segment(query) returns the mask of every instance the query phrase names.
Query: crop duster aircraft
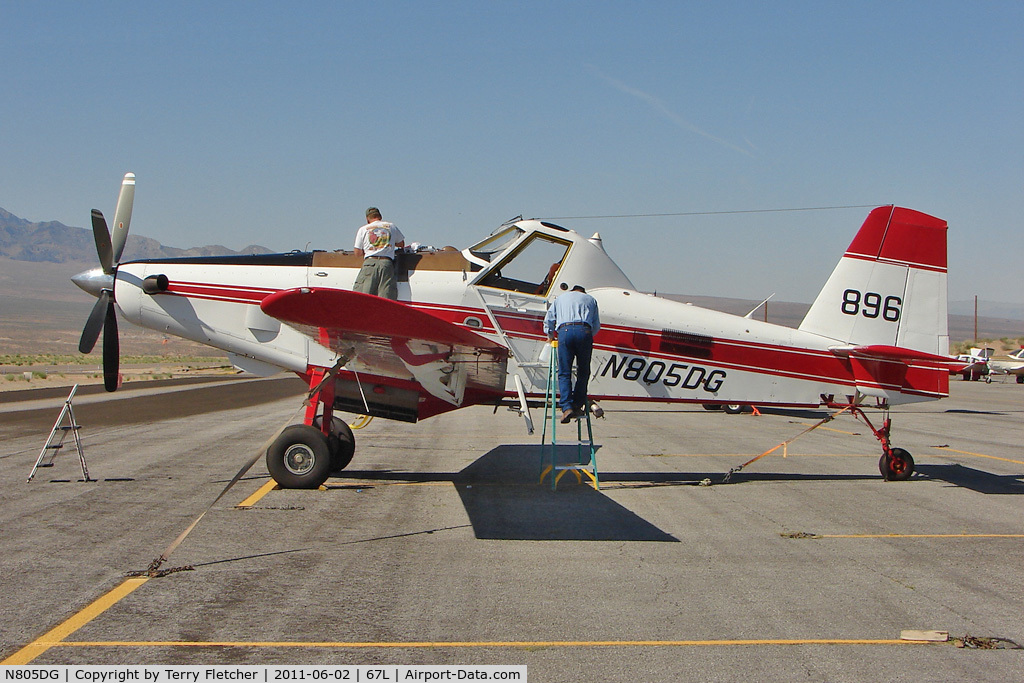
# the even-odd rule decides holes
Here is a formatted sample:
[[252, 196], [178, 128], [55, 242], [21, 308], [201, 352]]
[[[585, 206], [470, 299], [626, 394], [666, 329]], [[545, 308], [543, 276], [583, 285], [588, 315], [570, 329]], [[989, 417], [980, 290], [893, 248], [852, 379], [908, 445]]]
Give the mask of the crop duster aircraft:
[[[262, 376], [290, 370], [308, 381], [315, 398], [302, 424], [288, 426], [267, 451], [267, 467], [281, 487], [314, 488], [351, 461], [356, 447], [351, 429], [334, 410], [413, 422], [470, 405], [516, 402], [529, 423], [529, 404], [545, 396], [550, 348], [541, 326], [551, 301], [570, 286], [582, 284], [599, 302], [602, 324], [594, 343], [590, 395], [592, 399], [847, 409], [867, 424], [881, 443], [880, 471], [886, 479], [908, 479], [914, 468], [911, 454], [890, 444], [888, 406], [948, 396], [946, 221], [908, 209], [887, 205], [871, 211], [798, 328], [794, 329], [640, 293], [604, 250], [601, 240], [544, 221], [513, 219], [470, 248], [418, 251], [398, 255], [399, 301], [351, 291], [361, 262], [354, 253], [321, 251], [215, 257], [148, 259], [121, 263], [134, 197], [135, 175], [124, 176], [111, 235], [99, 210], [91, 213], [100, 266], [71, 279], [98, 299], [81, 336], [80, 351], [90, 353], [102, 330], [105, 386], [111, 392], [118, 384], [117, 318], [224, 350], [237, 368]], [[863, 409], [882, 408], [883, 422], [876, 429]]]

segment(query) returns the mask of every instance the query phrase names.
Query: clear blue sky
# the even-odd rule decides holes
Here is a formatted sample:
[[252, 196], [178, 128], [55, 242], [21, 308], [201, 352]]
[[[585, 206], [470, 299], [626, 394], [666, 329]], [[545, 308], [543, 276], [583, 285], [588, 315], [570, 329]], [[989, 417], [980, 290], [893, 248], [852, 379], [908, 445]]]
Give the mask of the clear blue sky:
[[[132, 231], [180, 247], [219, 243], [237, 250], [253, 242], [278, 250], [349, 247], [367, 206], [376, 204], [413, 242], [464, 247], [512, 216], [561, 217], [730, 211], [897, 203], [944, 218], [950, 222], [950, 298], [1024, 302], [1020, 273], [1024, 252], [1024, 2], [371, 2], [54, 3], [11, 0], [0, 7], [0, 95], [0, 206], [26, 219], [86, 226], [91, 207], [112, 214], [122, 173], [131, 170], [139, 177]], [[607, 249], [641, 289], [735, 297], [811, 301], [868, 211], [861, 209], [600, 220], [567, 218], [557, 221], [584, 234], [601, 231]]]

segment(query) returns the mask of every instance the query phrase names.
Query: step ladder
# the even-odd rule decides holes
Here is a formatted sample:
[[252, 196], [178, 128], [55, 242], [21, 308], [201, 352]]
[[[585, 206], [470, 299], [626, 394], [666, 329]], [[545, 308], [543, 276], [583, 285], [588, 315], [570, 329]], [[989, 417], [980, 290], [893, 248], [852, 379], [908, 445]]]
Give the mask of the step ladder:
[[[599, 490], [600, 486], [592, 431], [590, 401], [588, 400], [582, 417], [576, 418], [577, 436], [576, 440], [558, 440], [557, 435], [557, 426], [560, 422], [557, 400], [558, 378], [557, 341], [552, 341], [549, 361], [542, 432], [541, 469], [540, 480], [541, 484], [550, 473], [552, 490], [556, 490], [559, 480], [568, 472], [572, 472], [580, 484], [585, 474], [595, 490]], [[559, 462], [559, 446], [576, 446], [576, 455], [575, 462]], [[550, 441], [546, 438], [549, 420], [551, 425], [550, 432]], [[586, 423], [586, 439], [582, 436], [584, 419]]]
[[[63, 408], [52, 429], [46, 441], [26, 482], [31, 482], [39, 468], [46, 467], [52, 467], [55, 456], [64, 448], [66, 439], [69, 433], [73, 435], [82, 470], [84, 481], [95, 481], [90, 479], [79, 433], [80, 426], [77, 422], [74, 413], [72, 401], [78, 387], [76, 383], [65, 401]], [[61, 424], [67, 419], [68, 424]]]

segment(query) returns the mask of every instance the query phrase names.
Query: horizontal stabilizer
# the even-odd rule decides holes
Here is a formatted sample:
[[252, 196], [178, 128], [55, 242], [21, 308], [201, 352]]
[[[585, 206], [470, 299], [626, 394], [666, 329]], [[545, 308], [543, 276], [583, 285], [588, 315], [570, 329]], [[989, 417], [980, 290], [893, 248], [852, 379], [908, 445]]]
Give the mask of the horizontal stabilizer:
[[831, 351], [837, 356], [847, 359], [859, 392], [866, 395], [896, 400], [899, 395], [918, 395], [938, 398], [948, 395], [948, 381], [950, 371], [954, 371], [962, 364], [951, 357], [933, 354], [913, 349], [888, 345], [864, 345], [860, 346], [833, 347]]
[[831, 350], [838, 355], [852, 355], [880, 360], [888, 360], [896, 362], [913, 363], [928, 363], [951, 367], [957, 367], [963, 364], [952, 357], [932, 354], [918, 350], [886, 345], [866, 345], [864, 346], [838, 347]]

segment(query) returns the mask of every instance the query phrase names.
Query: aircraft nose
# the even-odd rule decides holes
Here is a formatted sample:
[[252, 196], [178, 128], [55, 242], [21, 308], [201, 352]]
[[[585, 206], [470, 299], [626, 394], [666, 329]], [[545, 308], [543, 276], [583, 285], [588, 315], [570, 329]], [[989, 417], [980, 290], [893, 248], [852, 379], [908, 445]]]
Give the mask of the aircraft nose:
[[110, 274], [104, 273], [102, 268], [99, 267], [79, 273], [71, 277], [71, 281], [83, 290], [95, 297], [99, 297], [102, 290], [112, 291], [114, 284], [114, 275]]

